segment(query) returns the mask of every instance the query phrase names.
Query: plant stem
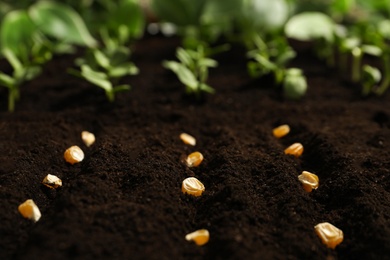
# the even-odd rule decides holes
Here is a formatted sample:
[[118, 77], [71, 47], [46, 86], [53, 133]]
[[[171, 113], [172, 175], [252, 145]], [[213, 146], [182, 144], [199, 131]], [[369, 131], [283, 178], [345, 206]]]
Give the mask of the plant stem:
[[110, 101], [108, 102], [114, 102], [115, 98], [114, 92], [112, 91], [105, 91], [107, 99]]
[[17, 87], [15, 86], [9, 88], [8, 101], [8, 110], [9, 112], [13, 112], [15, 108], [15, 102], [19, 97], [19, 92]]
[[354, 47], [352, 51], [353, 60], [352, 63], [352, 73], [351, 78], [353, 82], [359, 82], [361, 75], [360, 71], [361, 67], [362, 52], [361, 48], [357, 47]]
[[384, 68], [384, 73], [385, 75], [383, 80], [380, 85], [375, 92], [377, 95], [381, 95], [386, 91], [390, 84], [390, 63], [389, 65], [390, 59], [389, 54], [385, 54], [383, 58]]

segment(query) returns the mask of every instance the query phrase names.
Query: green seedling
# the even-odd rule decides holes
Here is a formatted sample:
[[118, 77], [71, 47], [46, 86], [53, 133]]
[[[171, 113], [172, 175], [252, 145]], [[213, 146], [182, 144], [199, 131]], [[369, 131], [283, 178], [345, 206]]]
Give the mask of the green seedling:
[[213, 88], [206, 84], [208, 77], [208, 72], [209, 68], [213, 68], [217, 66], [217, 62], [215, 60], [205, 57], [205, 54], [203, 46], [199, 46], [196, 50], [187, 50], [179, 47], [176, 52], [176, 56], [180, 62], [174, 61], [164, 61], [163, 66], [168, 69], [169, 69], [175, 73], [180, 81], [185, 85], [187, 94], [193, 94], [200, 98], [202, 92], [210, 93], [214, 93], [215, 91]]
[[369, 95], [372, 91], [373, 92], [378, 85], [381, 80], [382, 76], [380, 70], [377, 68], [373, 67], [369, 65], [364, 65], [362, 71], [362, 80], [361, 78], [362, 85], [362, 95], [365, 96]]
[[292, 100], [296, 100], [302, 98], [300, 97], [304, 96], [307, 90], [307, 81], [304, 75], [303, 74], [301, 69], [295, 68], [290, 68], [285, 71], [285, 75], [283, 81], [283, 93], [285, 97]]
[[76, 12], [67, 6], [59, 3], [44, 1], [40, 1], [26, 9], [17, 10], [8, 12], [3, 18], [0, 29], [0, 39], [1, 53], [11, 66], [13, 70], [11, 76], [1, 71], [0, 76], [0, 84], [9, 89], [8, 106], [9, 111], [15, 110], [15, 102], [20, 96], [20, 86], [25, 82], [31, 80], [39, 75], [41, 71], [41, 65], [51, 59], [54, 52], [67, 52], [72, 49], [71, 44], [75, 44], [87, 46], [96, 46], [97, 42], [92, 37], [89, 33], [83, 21]]
[[241, 4], [241, 0], [228, 0], [224, 1], [214, 0], [200, 0], [196, 1], [188, 0], [168, 0], [166, 1], [154, 0], [152, 6], [157, 16], [163, 21], [173, 23], [177, 28], [177, 32], [181, 36], [183, 48], [178, 48], [176, 54], [179, 61], [164, 61], [163, 66], [175, 73], [181, 82], [185, 85], [187, 94], [192, 94], [198, 97], [203, 93], [214, 93], [214, 89], [206, 84], [209, 68], [217, 67], [217, 62], [210, 57], [219, 52], [227, 50], [229, 47], [225, 44], [215, 47], [211, 47], [219, 37], [233, 31], [233, 22], [236, 11], [240, 9]]
[[24, 82], [29, 81], [38, 76], [41, 71], [41, 64], [52, 58], [50, 52], [48, 52], [44, 42], [44, 38], [37, 29], [29, 17], [26, 11], [22, 10], [16, 10], [6, 14], [2, 21], [0, 29], [0, 38], [1, 54], [9, 63], [13, 70], [12, 74], [7, 74], [3, 72], [0, 72], [0, 84], [8, 89], [8, 109], [11, 113], [15, 108], [15, 102], [20, 98], [20, 87]]
[[73, 44], [90, 47], [97, 47], [97, 42], [90, 34], [82, 18], [78, 14], [78, 13], [68, 6], [60, 3], [47, 1], [40, 1], [29, 8], [29, 15], [36, 26], [42, 32], [48, 37], [52, 38], [57, 42], [64, 44]]
[[357, 46], [353, 47], [351, 53], [353, 58], [352, 65], [352, 74], [351, 78], [353, 82], [359, 82], [361, 78], [361, 67], [362, 59], [364, 54], [367, 54], [378, 57], [382, 55], [382, 51], [379, 47], [372, 45], [360, 45], [362, 46]]
[[116, 93], [130, 90], [131, 89], [130, 85], [118, 85], [118, 81], [123, 77], [129, 75], [135, 75], [139, 73], [139, 71], [135, 64], [129, 61], [130, 57], [130, 49], [123, 47], [118, 49], [112, 53], [106, 53], [98, 49], [90, 49], [85, 58], [77, 59], [77, 64], [80, 68], [80, 71], [70, 69], [69, 72], [74, 75], [81, 77], [104, 90], [107, 98], [110, 102], [114, 102]]
[[259, 35], [255, 35], [253, 38], [255, 49], [248, 52], [247, 56], [250, 60], [247, 65], [249, 75], [255, 78], [272, 73], [274, 74], [274, 77], [277, 84], [282, 83], [284, 75], [284, 71], [287, 64], [290, 60], [294, 58], [296, 54], [294, 50], [289, 46], [284, 38], [279, 37], [275, 37], [274, 40], [266, 44]]
[[[190, 41], [186, 38], [195, 38], [197, 42], [203, 42], [209, 44], [209, 45], [213, 43], [222, 35], [226, 35], [232, 32], [234, 28], [233, 20], [235, 21], [237, 14], [237, 10], [241, 10], [242, 0], [227, 0], [223, 1], [217, 0], [199, 0], [195, 1], [191, 0], [167, 0], [163, 1], [159, 0], [152, 0], [151, 5], [155, 13], [162, 21], [174, 24], [177, 28], [177, 32], [182, 37], [183, 42]], [[193, 47], [183, 44], [185, 49], [197, 49]]]
[[8, 50], [3, 50], [3, 55], [11, 65], [13, 69], [12, 76], [2, 72], [0, 72], [0, 85], [8, 88], [8, 111], [13, 112], [15, 108], [15, 103], [20, 97], [20, 86], [24, 83], [33, 79], [38, 76], [41, 72], [41, 67], [38, 65], [26, 64], [22, 64], [20, 60], [16, 57], [12, 51]]
[[383, 62], [383, 77], [382, 81], [378, 87], [374, 90], [374, 93], [378, 95], [383, 95], [389, 87], [390, 85], [390, 52], [389, 54], [387, 50], [385, 53], [382, 58]]
[[335, 35], [336, 30], [336, 26], [333, 20], [327, 15], [323, 13], [317, 12], [305, 12], [293, 16], [288, 20], [285, 26], [285, 33], [287, 37], [301, 41], [314, 41], [316, 44], [317, 55], [326, 61], [329, 65], [333, 66], [334, 62], [334, 53], [333, 46]]
[[102, 19], [99, 23], [99, 31], [103, 44], [102, 48], [90, 48], [86, 53], [85, 57], [78, 59], [76, 63], [80, 68], [80, 72], [72, 69], [69, 71], [74, 75], [81, 77], [104, 90], [107, 98], [110, 102], [114, 102], [116, 93], [130, 90], [132, 88], [127, 84], [119, 84], [120, 79], [126, 76], [135, 75], [139, 73], [139, 69], [130, 61], [131, 55], [131, 51], [129, 46], [133, 40], [141, 36], [143, 32], [145, 21], [140, 7], [135, 0], [122, 0], [115, 3], [111, 1], [103, 1], [106, 11], [100, 18]]

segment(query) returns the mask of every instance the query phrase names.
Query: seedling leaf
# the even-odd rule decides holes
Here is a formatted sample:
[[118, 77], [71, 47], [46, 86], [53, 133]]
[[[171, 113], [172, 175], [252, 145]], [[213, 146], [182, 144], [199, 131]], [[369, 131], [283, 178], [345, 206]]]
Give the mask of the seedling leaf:
[[289, 19], [285, 26], [285, 32], [286, 36], [295, 39], [303, 41], [308, 41], [320, 39], [324, 39], [328, 42], [333, 42], [334, 38], [335, 30], [335, 25], [330, 17], [322, 13], [316, 12], [304, 12], [296, 15]]
[[120, 44], [124, 44], [128, 42], [132, 38], [139, 38], [143, 33], [145, 23], [143, 13], [139, 5], [136, 1], [132, 0], [121, 0], [118, 4], [114, 11], [110, 13], [106, 20], [107, 20], [106, 26], [111, 36], [112, 37], [118, 40]]
[[128, 75], [135, 75], [139, 73], [139, 69], [133, 64], [135, 63], [127, 62], [129, 63], [124, 63], [115, 67], [110, 68], [109, 71], [108, 75], [109, 77], [118, 78]]
[[291, 68], [286, 70], [283, 86], [284, 95], [286, 98], [296, 100], [302, 97], [306, 92], [307, 88], [307, 84], [306, 79], [303, 75], [301, 70], [297, 68]]
[[107, 92], [111, 92], [112, 90], [112, 85], [110, 81], [107, 78], [106, 74], [104, 73], [93, 70], [89, 65], [84, 64], [84, 65], [81, 66], [81, 76], [83, 77], [90, 82], [102, 88]]
[[1, 85], [8, 88], [12, 88], [15, 84], [15, 80], [11, 77], [8, 75], [2, 72], [0, 72], [0, 85]]
[[152, 0], [152, 7], [157, 16], [162, 19], [180, 26], [198, 25], [200, 21], [201, 15], [204, 7], [207, 0], [167, 0], [163, 1], [159, 0]]
[[30, 7], [29, 12], [31, 18], [41, 31], [50, 36], [64, 42], [71, 43], [93, 47], [97, 45], [96, 41], [89, 32], [84, 22], [77, 12], [70, 8], [69, 6], [56, 2], [41, 1]]
[[385, 20], [380, 21], [378, 25], [378, 29], [380, 33], [384, 38], [389, 39], [390, 39], [390, 21], [389, 19], [385, 19]]
[[113, 92], [115, 93], [127, 91], [131, 89], [132, 88], [128, 85], [118, 85], [120, 86], [116, 86], [113, 88]]
[[94, 57], [98, 65], [105, 69], [111, 68], [110, 67], [110, 61], [109, 59], [104, 53], [97, 49], [94, 49], [93, 52]]
[[23, 60], [28, 60], [30, 51], [34, 43], [39, 40], [39, 33], [36, 27], [31, 20], [28, 15], [26, 11], [12, 11], [6, 14], [6, 15], [2, 20], [0, 30], [0, 42], [1, 50], [4, 54], [4, 50], [8, 50], [14, 54], [14, 55]]
[[268, 31], [272, 31], [277, 29], [282, 28], [288, 17], [289, 13], [289, 7], [286, 0], [274, 0], [270, 1], [258, 0], [254, 0], [250, 1], [244, 1], [244, 9], [243, 11], [244, 17], [254, 28]]
[[188, 87], [195, 89], [197, 88], [199, 83], [198, 82], [194, 74], [186, 67], [182, 64], [175, 61], [164, 61], [163, 64], [164, 67], [173, 71], [178, 77], [181, 82]]

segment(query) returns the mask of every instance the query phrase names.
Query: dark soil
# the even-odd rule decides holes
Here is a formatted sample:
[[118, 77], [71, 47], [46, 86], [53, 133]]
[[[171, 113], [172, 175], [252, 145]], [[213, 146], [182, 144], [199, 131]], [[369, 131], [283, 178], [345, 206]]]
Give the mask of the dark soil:
[[[330, 70], [307, 53], [301, 53], [292, 65], [304, 68], [310, 87], [307, 94], [300, 102], [285, 100], [269, 78], [251, 81], [246, 72], [244, 51], [236, 49], [217, 57], [221, 66], [211, 71], [209, 83], [218, 91], [199, 102], [184, 96], [183, 88], [173, 74], [161, 67], [162, 59], [173, 59], [178, 40], [147, 37], [134, 48], [134, 59], [141, 71], [140, 75], [123, 79], [134, 87], [130, 92], [118, 94], [115, 104], [110, 104], [101, 90], [65, 72], [75, 58], [69, 56], [57, 57], [45, 67], [44, 74], [21, 89], [21, 98], [14, 113], [6, 112], [6, 91], [1, 89], [0, 138], [0, 195], [2, 206], [0, 217], [0, 259], [302, 259], [390, 259], [390, 94], [380, 97], [361, 98], [357, 87], [343, 81], [336, 71]], [[344, 241], [334, 250], [328, 249], [315, 234], [314, 225], [328, 221], [344, 231]], [[181, 193], [181, 182], [188, 176], [195, 176], [204, 183], [206, 190], [203, 196], [196, 198]], [[42, 218], [35, 224], [20, 215], [16, 207], [27, 199], [33, 199], [42, 212]], [[320, 179], [320, 187], [311, 193], [305, 192], [296, 177], [304, 170], [316, 173]], [[81, 164], [70, 165], [63, 160], [63, 152], [72, 145], [79, 145], [87, 156]], [[210, 231], [210, 243], [200, 247], [183, 239], [186, 234], [203, 227]], [[182, 158], [195, 150], [203, 152], [205, 159], [199, 167], [190, 170], [181, 162]], [[63, 182], [63, 188], [51, 190], [42, 185], [41, 181], [49, 173], [59, 176]], [[300, 159], [283, 153], [284, 149], [294, 142], [301, 142], [305, 149]], [[272, 128], [281, 124], [289, 124], [293, 131], [287, 136], [279, 140], [272, 136]], [[95, 133], [98, 141], [88, 149], [81, 141], [80, 134], [84, 129]], [[181, 131], [196, 136], [198, 144], [194, 148], [183, 144], [179, 138]]]

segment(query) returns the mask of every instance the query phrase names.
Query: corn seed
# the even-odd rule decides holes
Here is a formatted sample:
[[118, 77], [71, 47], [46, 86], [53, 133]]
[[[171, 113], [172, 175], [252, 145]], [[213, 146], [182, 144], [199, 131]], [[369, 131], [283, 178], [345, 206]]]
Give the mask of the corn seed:
[[29, 219], [34, 220], [32, 221], [37, 222], [41, 217], [41, 213], [39, 209], [32, 199], [28, 199], [23, 203], [19, 205], [18, 210], [23, 217]]
[[86, 131], [82, 131], [81, 136], [82, 139], [84, 143], [87, 147], [90, 147], [95, 141], [95, 135], [93, 133]]
[[277, 138], [281, 138], [288, 134], [290, 132], [290, 128], [289, 125], [285, 124], [283, 125], [281, 125], [273, 129], [273, 135]]
[[192, 136], [186, 133], [182, 133], [181, 135], [180, 133], [180, 138], [184, 143], [188, 145], [195, 146], [196, 144], [196, 139]]
[[304, 149], [302, 144], [300, 143], [295, 143], [291, 145], [284, 150], [284, 153], [286, 154], [295, 155], [293, 156], [298, 157], [302, 155]]
[[343, 231], [339, 229], [331, 224], [327, 222], [326, 222], [318, 224], [314, 227], [316, 233], [320, 238], [323, 244], [325, 244], [328, 248], [335, 249], [335, 247], [343, 241]]
[[192, 195], [197, 197], [203, 195], [201, 194], [205, 191], [205, 187], [204, 186], [197, 178], [193, 177], [188, 177], [190, 178], [186, 178], [182, 183], [182, 192], [185, 193]]
[[301, 182], [305, 191], [310, 192], [314, 189], [317, 189], [319, 185], [319, 180], [318, 176], [312, 173], [305, 171], [303, 171], [301, 175], [298, 176], [299, 181]]
[[55, 189], [61, 186], [62, 186], [62, 181], [58, 177], [54, 175], [48, 174], [44, 179], [42, 182], [43, 184], [44, 185], [50, 188]]
[[200, 152], [192, 152], [186, 159], [186, 163], [188, 167], [195, 167], [199, 166], [201, 162], [202, 162], [204, 157], [203, 156]]
[[73, 164], [81, 162], [84, 158], [84, 154], [80, 147], [76, 146], [72, 146], [66, 150], [64, 154], [64, 157], [67, 162], [73, 165]]
[[199, 246], [201, 246], [205, 244], [209, 241], [209, 231], [205, 229], [201, 229], [194, 232], [190, 233], [185, 236], [185, 239], [188, 241], [193, 241]]

